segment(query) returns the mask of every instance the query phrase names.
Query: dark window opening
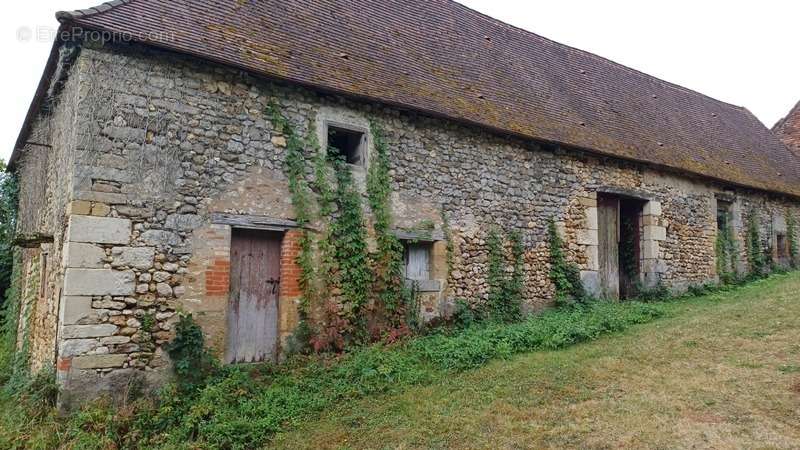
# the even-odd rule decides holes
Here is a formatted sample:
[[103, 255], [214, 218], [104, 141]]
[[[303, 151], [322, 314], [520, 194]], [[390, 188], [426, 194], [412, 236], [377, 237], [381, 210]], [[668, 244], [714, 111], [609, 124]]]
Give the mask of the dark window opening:
[[362, 132], [334, 126], [329, 125], [327, 131], [327, 140], [329, 149], [333, 149], [337, 155], [342, 157], [347, 164], [362, 166], [364, 165], [364, 148], [365, 134]]
[[727, 231], [731, 224], [731, 203], [721, 200], [717, 200], [717, 222], [718, 230], [723, 230]]
[[406, 242], [404, 246], [404, 277], [409, 280], [422, 281], [431, 279], [431, 263], [432, 243], [428, 242]]

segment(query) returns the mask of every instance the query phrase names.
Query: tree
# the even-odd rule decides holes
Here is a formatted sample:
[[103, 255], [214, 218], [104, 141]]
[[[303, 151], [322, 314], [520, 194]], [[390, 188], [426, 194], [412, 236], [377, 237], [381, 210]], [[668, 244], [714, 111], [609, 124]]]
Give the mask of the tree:
[[13, 241], [15, 233], [17, 219], [18, 197], [18, 183], [15, 175], [7, 171], [7, 167], [4, 161], [0, 160], [0, 311], [5, 302], [6, 292], [10, 286], [13, 261]]

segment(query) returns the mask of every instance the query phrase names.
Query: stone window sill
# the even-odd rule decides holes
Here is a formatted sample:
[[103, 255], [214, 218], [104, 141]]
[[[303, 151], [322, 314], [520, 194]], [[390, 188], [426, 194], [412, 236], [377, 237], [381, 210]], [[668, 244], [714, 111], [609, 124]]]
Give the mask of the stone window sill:
[[414, 288], [415, 284], [418, 292], [440, 292], [442, 284], [440, 280], [416, 280], [406, 279], [405, 281], [406, 287], [410, 288]]

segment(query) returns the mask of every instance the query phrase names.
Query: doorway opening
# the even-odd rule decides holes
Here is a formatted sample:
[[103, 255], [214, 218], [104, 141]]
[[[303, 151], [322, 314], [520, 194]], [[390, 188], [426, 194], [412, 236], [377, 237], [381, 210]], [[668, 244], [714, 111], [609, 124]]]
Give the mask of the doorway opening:
[[634, 297], [638, 294], [641, 278], [641, 260], [642, 216], [645, 200], [613, 194], [598, 194], [598, 249], [601, 291], [603, 297], [609, 299], [625, 299]]
[[276, 360], [278, 347], [278, 304], [279, 296], [281, 248], [283, 233], [267, 231], [243, 229], [233, 229], [231, 241], [231, 263], [226, 358], [227, 363], [249, 363]]

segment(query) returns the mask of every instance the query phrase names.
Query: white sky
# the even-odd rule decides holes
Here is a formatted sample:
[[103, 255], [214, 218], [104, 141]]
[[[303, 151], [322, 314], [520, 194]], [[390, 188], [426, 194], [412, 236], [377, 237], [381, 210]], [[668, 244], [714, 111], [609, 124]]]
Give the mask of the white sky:
[[[591, 52], [666, 80], [749, 109], [769, 127], [785, 114], [800, 98], [800, 41], [796, 30], [800, 27], [800, 2], [787, 0], [676, 0], [656, 2], [637, 0], [544, 0], [536, 1], [490, 0], [459, 0], [464, 4], [501, 20], [565, 44]], [[0, 158], [8, 159], [45, 64], [53, 40], [47, 32], [57, 29], [54, 11], [84, 8], [100, 4], [101, 0], [29, 0], [4, 4], [4, 14], [0, 15], [2, 51], [6, 67], [0, 72], [2, 100], [0, 112]]]

